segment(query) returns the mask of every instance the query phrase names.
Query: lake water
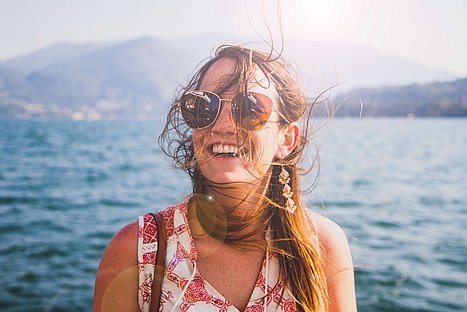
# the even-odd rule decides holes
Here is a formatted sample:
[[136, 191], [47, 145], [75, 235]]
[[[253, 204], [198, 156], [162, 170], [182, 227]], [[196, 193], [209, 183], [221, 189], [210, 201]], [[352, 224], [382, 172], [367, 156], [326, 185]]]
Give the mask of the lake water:
[[[0, 311], [91, 311], [94, 275], [104, 248], [115, 231], [149, 210], [159, 210], [184, 198], [190, 191], [187, 176], [170, 168], [170, 164], [161, 154], [157, 145], [158, 126], [150, 122], [64, 122], [0, 121], [0, 270], [1, 274]], [[308, 206], [340, 223], [348, 235], [355, 264], [357, 298], [359, 311], [467, 311], [467, 119], [334, 119], [321, 140], [321, 175], [318, 187], [305, 197]]]

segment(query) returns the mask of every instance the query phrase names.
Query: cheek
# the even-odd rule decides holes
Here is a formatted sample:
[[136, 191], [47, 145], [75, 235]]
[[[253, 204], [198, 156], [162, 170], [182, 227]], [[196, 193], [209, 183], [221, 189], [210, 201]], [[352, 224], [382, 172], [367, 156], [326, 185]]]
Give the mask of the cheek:
[[206, 138], [206, 131], [202, 130], [192, 130], [193, 144], [195, 155], [198, 159], [201, 154], [202, 154], [204, 149]]
[[199, 153], [201, 144], [201, 140], [202, 136], [200, 135], [198, 131], [194, 131], [193, 129], [192, 136], [193, 144], [195, 155], [197, 155]]
[[260, 133], [259, 133], [254, 137], [252, 138], [252, 142], [254, 157], [256, 160], [264, 162], [268, 164], [272, 162], [275, 155], [278, 149], [278, 132], [273, 129], [265, 129]]

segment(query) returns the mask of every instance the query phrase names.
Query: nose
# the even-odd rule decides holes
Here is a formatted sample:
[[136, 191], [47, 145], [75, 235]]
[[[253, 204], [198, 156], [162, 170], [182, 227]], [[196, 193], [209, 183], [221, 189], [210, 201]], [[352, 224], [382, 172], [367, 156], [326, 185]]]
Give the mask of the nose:
[[231, 101], [222, 99], [221, 102], [221, 110], [218, 117], [214, 123], [211, 129], [214, 132], [236, 132], [236, 126], [231, 113]]

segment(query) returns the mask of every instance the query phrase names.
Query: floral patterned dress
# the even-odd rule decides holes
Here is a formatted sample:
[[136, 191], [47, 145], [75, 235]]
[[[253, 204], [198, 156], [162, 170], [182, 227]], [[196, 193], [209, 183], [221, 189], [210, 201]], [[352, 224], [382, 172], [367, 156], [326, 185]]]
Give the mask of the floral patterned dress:
[[[178, 205], [169, 207], [162, 212], [167, 230], [166, 269], [163, 281], [159, 311], [239, 311], [201, 276], [196, 267], [197, 251], [187, 222], [187, 199]], [[279, 274], [279, 264], [277, 258], [272, 253], [267, 253], [247, 307], [244, 311], [298, 311], [288, 289], [284, 285], [284, 276]], [[138, 296], [140, 311], [148, 312], [150, 302], [154, 268], [156, 260], [157, 248], [157, 229], [156, 224], [150, 213], [139, 218], [138, 251], [139, 291]]]

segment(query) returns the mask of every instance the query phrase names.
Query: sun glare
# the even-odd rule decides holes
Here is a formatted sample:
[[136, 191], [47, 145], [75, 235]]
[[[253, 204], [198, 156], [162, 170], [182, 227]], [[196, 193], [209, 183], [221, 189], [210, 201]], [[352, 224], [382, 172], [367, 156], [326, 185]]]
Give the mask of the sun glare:
[[338, 39], [344, 36], [353, 29], [358, 18], [359, 0], [293, 0], [284, 2], [284, 10], [288, 11], [288, 21], [291, 31], [296, 34], [301, 36], [312, 37], [317, 40], [321, 40]]
[[313, 0], [309, 1], [302, 1], [303, 8], [310, 16], [316, 20], [321, 20], [319, 21], [325, 22], [331, 20], [335, 17], [337, 8], [336, 5], [336, 1], [330, 0]]

